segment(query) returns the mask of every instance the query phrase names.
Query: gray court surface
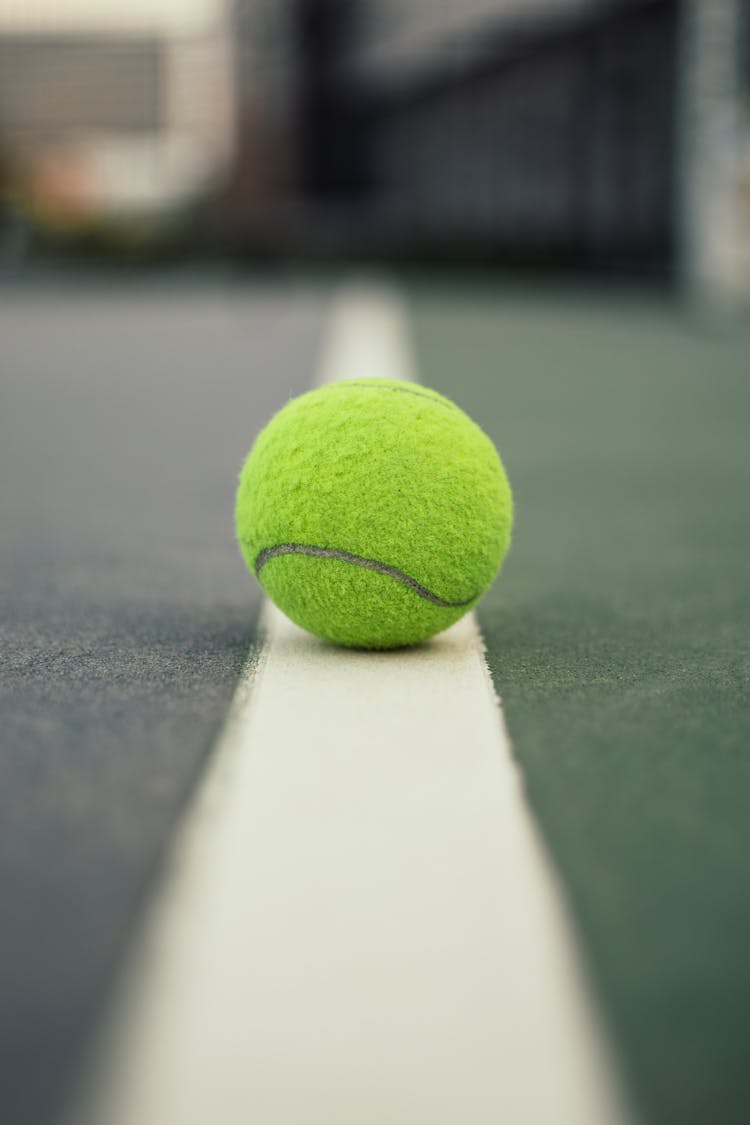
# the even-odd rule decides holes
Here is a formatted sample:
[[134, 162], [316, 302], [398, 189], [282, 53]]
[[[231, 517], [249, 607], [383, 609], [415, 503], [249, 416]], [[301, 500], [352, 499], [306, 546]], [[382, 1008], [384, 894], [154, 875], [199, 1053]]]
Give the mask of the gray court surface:
[[123, 287], [90, 279], [69, 284], [5, 285], [0, 291], [0, 650], [0, 1121], [15, 1125], [51, 1125], [98, 1013], [170, 833], [221, 722], [251, 641], [258, 594], [233, 542], [232, 511], [236, 474], [253, 437], [273, 411], [310, 382], [323, 315], [323, 298], [279, 281], [263, 287], [217, 280], [140, 283]]

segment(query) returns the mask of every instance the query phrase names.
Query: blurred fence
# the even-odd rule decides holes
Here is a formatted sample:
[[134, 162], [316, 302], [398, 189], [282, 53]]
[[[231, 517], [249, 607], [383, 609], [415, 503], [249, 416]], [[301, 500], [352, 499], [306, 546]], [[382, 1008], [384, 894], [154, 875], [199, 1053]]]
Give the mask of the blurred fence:
[[746, 277], [750, 194], [750, 35], [749, 0], [467, 0], [459, 5], [427, 0], [213, 0], [212, 16], [197, 29], [125, 36], [67, 38], [49, 27], [24, 36], [0, 27], [0, 147], [7, 214], [37, 235], [53, 228], [75, 238], [94, 229], [105, 246], [117, 231], [156, 241], [166, 230], [185, 247], [214, 247], [225, 253], [400, 256], [654, 271], [742, 283]]

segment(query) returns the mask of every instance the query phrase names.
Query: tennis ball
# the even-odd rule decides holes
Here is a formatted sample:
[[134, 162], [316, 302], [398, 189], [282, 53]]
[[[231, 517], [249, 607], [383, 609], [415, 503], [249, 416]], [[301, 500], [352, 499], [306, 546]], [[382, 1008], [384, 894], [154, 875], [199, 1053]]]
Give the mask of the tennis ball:
[[273, 602], [294, 622], [319, 637], [344, 645], [372, 649], [385, 649], [418, 643], [448, 627], [474, 606], [493, 580], [509, 545], [512, 520], [512, 494], [498, 454], [485, 432], [447, 398], [418, 384], [365, 378], [332, 384], [295, 398], [276, 414], [257, 438], [241, 472], [236, 504], [236, 536], [247, 564]]

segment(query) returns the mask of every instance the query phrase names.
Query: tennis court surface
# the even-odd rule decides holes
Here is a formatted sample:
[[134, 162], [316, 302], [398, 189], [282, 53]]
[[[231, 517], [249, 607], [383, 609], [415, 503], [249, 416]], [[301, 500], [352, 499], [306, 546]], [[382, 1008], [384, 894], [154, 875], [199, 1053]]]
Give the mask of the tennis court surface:
[[[196, 272], [132, 284], [98, 279], [4, 285], [0, 315], [3, 362], [0, 415], [2, 674], [0, 784], [0, 1120], [19, 1125], [47, 1125], [69, 1119], [136, 1125], [255, 1121], [270, 1125], [438, 1123], [736, 1125], [747, 1120], [750, 977], [750, 855], [748, 499], [749, 331], [743, 322], [702, 322], [659, 293], [545, 283], [525, 286], [464, 274], [394, 277], [366, 289], [337, 277], [202, 275]], [[518, 515], [509, 561], [473, 620], [408, 654], [340, 652], [306, 637], [267, 609], [232, 540], [235, 477], [254, 436], [276, 408], [317, 380], [360, 376], [413, 377], [456, 400], [497, 442], [514, 489]]]

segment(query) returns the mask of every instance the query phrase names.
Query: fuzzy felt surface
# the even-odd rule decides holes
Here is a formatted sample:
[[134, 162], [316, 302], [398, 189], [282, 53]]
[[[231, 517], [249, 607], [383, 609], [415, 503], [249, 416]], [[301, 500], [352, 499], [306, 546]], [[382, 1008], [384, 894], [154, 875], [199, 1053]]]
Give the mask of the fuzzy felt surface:
[[485, 433], [451, 401], [424, 387], [398, 381], [354, 380], [323, 387], [294, 399], [275, 416], [258, 437], [242, 470], [236, 502], [237, 535], [245, 560], [275, 604], [302, 628], [333, 642], [364, 648], [388, 648], [417, 643], [448, 627], [475, 605], [494, 579], [509, 545], [513, 512], [510, 488], [496, 449]]

